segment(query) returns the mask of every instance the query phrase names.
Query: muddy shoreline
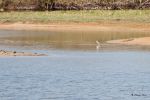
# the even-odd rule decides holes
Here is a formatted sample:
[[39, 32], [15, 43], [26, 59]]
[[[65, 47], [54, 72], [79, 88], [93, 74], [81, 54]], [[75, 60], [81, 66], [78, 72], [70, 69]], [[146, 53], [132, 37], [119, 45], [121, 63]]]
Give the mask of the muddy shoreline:
[[48, 56], [46, 54], [42, 54], [34, 53], [24, 52], [10, 51], [4, 50], [0, 50], [0, 57], [5, 56]]
[[[63, 31], [72, 32], [76, 31], [77, 32], [79, 31], [84, 32], [85, 30], [85, 34], [87, 32], [100, 32], [101, 34], [102, 30], [104, 32], [122, 32], [126, 34], [126, 33], [131, 32], [143, 32], [150, 33], [150, 24], [148, 23], [141, 23], [117, 22], [103, 22], [101, 23], [57, 23], [43, 24], [19, 23], [0, 23], [0, 30], [38, 30], [55, 31]], [[142, 45], [150, 46], [150, 38], [148, 37], [145, 37], [141, 38], [127, 39], [123, 39], [117, 40], [107, 41], [107, 43], [112, 44], [132, 45]], [[47, 56], [44, 54], [31, 53], [23, 52], [9, 51], [1, 50], [0, 52], [0, 56]]]
[[108, 31], [115, 32], [133, 32], [131, 31], [138, 32], [150, 32], [150, 23], [140, 23], [128, 22], [124, 22], [120, 21], [122, 22], [112, 21], [104, 21], [103, 23], [103, 21], [99, 23], [50, 23], [46, 24], [36, 23], [24, 23], [20, 22], [14, 23], [0, 23], [0, 29], [3, 30], [47, 30], [54, 31], [52, 30], [57, 31], [86, 31], [91, 32], [95, 31], [96, 32], [103, 31], [110, 32]]
[[137, 45], [146, 46], [150, 46], [150, 37], [143, 37], [141, 38], [136, 38], [124, 39], [114, 40], [108, 41], [106, 42], [112, 44], [116, 44], [129, 45]]

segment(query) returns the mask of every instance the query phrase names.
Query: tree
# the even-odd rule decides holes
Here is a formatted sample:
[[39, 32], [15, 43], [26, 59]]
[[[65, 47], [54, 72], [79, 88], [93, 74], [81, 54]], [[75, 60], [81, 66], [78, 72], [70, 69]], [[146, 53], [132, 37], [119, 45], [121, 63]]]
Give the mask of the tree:
[[49, 10], [54, 10], [55, 2], [55, 0], [38, 0], [39, 7], [40, 5], [43, 9], [44, 6], [44, 9]]
[[5, 7], [9, 6], [10, 3], [11, 5], [12, 1], [10, 0], [0, 0], [0, 7], [1, 9], [5, 9]]

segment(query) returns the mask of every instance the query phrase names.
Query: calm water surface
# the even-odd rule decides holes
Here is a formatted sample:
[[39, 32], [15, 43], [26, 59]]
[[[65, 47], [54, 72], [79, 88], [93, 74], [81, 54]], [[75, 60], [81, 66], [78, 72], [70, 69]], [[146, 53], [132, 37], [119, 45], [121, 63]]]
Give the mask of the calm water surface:
[[[118, 47], [118, 45], [110, 45], [106, 43], [106, 41], [118, 39], [133, 38], [141, 37], [145, 37], [150, 36], [150, 32], [141, 32], [143, 33], [137, 32], [100, 32], [86, 32], [82, 31], [78, 32], [72, 32], [60, 31], [62, 32], [56, 31], [25, 31], [27, 30], [22, 31], [2, 30], [0, 32], [0, 42], [1, 46], [2, 44], [10, 46], [19, 46], [23, 47], [28, 46], [31, 48], [46, 49], [59, 49], [80, 50], [94, 50], [96, 46], [96, 41], [99, 41], [103, 47], [103, 49], [109, 49], [118, 48], [115, 50], [119, 49]], [[121, 50], [121, 48], [125, 49], [127, 47], [125, 46], [119, 46]]]
[[[11, 49], [27, 51], [40, 52], [50, 55], [46, 57], [0, 57], [0, 100], [150, 100], [150, 52], [142, 50], [133, 50], [105, 51], [105, 50], [97, 52], [96, 50], [89, 51], [87, 50], [91, 48], [95, 49], [95, 40], [103, 41], [110, 40], [111, 36], [115, 36], [116, 35], [109, 34], [110, 38], [105, 38], [98, 34], [89, 36], [83, 35], [84, 38], [81, 39], [81, 42], [78, 42], [78, 35], [73, 40], [69, 38], [76, 35], [64, 37], [67, 35], [62, 38], [58, 32], [56, 37], [53, 33], [48, 33], [42, 37], [44, 35], [34, 35], [34, 38], [28, 37], [28, 32], [23, 33], [19, 36], [18, 33], [11, 31], [0, 31], [1, 37], [1, 45], [8, 45], [6, 46], [0, 46], [1, 48], [6, 49]], [[138, 33], [137, 37], [138, 36], [148, 36], [148, 33]], [[86, 52], [80, 49], [87, 44], [88, 48], [83, 47]], [[61, 41], [56, 39], [59, 37], [63, 39]], [[4, 32], [8, 34], [3, 35]], [[38, 40], [40, 36], [42, 39]], [[63, 49], [67, 47], [70, 49]], [[11, 33], [12, 37], [9, 37]], [[124, 38], [116, 36], [118, 38]], [[127, 37], [131, 39], [131, 36]], [[17, 37], [22, 37], [21, 39]], [[107, 47], [107, 44], [104, 45]], [[20, 31], [18, 31], [20, 35]], [[43, 44], [48, 43], [45, 45]], [[9, 42], [9, 44], [6, 43]]]

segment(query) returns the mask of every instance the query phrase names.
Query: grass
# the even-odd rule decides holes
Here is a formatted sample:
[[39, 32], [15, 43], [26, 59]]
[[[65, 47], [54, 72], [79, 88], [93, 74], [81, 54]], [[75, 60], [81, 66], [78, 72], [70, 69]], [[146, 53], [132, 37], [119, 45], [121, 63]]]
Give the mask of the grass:
[[86, 22], [97, 22], [97, 23], [101, 21], [124, 21], [139, 22], [143, 22], [150, 23], [150, 10], [91, 10], [85, 11], [87, 10], [84, 10], [80, 11], [60, 11], [42, 12], [30, 12], [0, 12], [0, 23], [8, 22], [9, 23], [21, 22], [26, 23], [24, 22], [35, 23], [40, 23], [63, 22], [75, 22], [79, 23]]

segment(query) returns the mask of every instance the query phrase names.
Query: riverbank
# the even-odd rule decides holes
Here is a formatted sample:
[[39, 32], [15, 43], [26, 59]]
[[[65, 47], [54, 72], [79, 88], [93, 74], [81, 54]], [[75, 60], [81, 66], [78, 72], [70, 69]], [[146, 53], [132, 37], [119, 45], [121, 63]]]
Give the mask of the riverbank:
[[83, 10], [79, 11], [58, 11], [42, 12], [36, 11], [12, 12], [1, 12], [0, 15], [0, 29], [4, 29], [31, 30], [57, 30], [61, 30], [59, 31], [65, 30], [70, 31], [68, 30], [73, 30], [85, 31], [83, 30], [90, 31], [132, 31], [149, 31], [150, 23], [150, 10]]
[[31, 24], [19, 22], [20, 23], [6, 23], [0, 24], [0, 29], [3, 30], [39, 30], [56, 31], [77, 31], [94, 32], [92, 31], [97, 32], [103, 32], [101, 31], [108, 32], [150, 32], [150, 23], [141, 23], [125, 22], [109, 21], [103, 21], [100, 23], [70, 23], [72, 22], [68, 23], [57, 23], [41, 24]]
[[150, 46], [150, 37], [143, 37], [141, 38], [137, 38], [123, 39], [115, 40], [107, 41], [107, 43], [113, 44], [117, 44], [130, 45], [139, 45], [146, 46]]
[[65, 30], [69, 31], [73, 30], [86, 31], [129, 31], [150, 31], [149, 26], [150, 28], [150, 10], [82, 10], [80, 11], [61, 11], [41, 12], [37, 11], [19, 12], [1, 12], [0, 15], [0, 29], [4, 29], [31, 30], [61, 30], [59, 31]]
[[[53, 31], [59, 31], [74, 32], [84, 32], [88, 34], [90, 32], [99, 32], [101, 35], [101, 32], [106, 32], [106, 34], [110, 32], [119, 33], [117, 34], [121, 33], [128, 34], [129, 32], [132, 33], [146, 33], [150, 34], [150, 24], [148, 23], [139, 23], [123, 22], [125, 23], [119, 22], [102, 22], [104, 23], [99, 24], [101, 23], [60, 23], [42, 24], [29, 24], [19, 23], [9, 24], [11, 23], [0, 24], [0, 29], [3, 30], [34, 30], [38, 31], [36, 30], [42, 31], [40, 30]], [[150, 38], [148, 37], [144, 37], [142, 38], [138, 38], [124, 39], [108, 41], [107, 43], [119, 44], [132, 45], [150, 45]]]
[[148, 10], [118, 10], [120, 11], [115, 10], [111, 11], [112, 10], [103, 11], [105, 10], [90, 10], [86, 11], [85, 10], [81, 11], [62, 11], [42, 12], [4, 12], [0, 13], [0, 29], [3, 30], [35, 30], [58, 31], [63, 31], [72, 32], [76, 33], [78, 31], [87, 33], [92, 32], [102, 32], [127, 33], [149, 33], [150, 31], [150, 11]]
[[71, 23], [69, 22], [76, 23], [100, 23], [104, 21], [114, 21], [121, 22], [119, 21], [125, 22], [129, 22], [150, 23], [150, 10], [84, 10], [76, 11], [72, 10], [70, 11], [40, 11], [20, 11], [20, 12], [18, 11], [0, 12], [0, 23], [15, 23], [19, 22], [26, 23], [33, 23], [35, 24], [40, 23], [44, 24], [53, 23]]

